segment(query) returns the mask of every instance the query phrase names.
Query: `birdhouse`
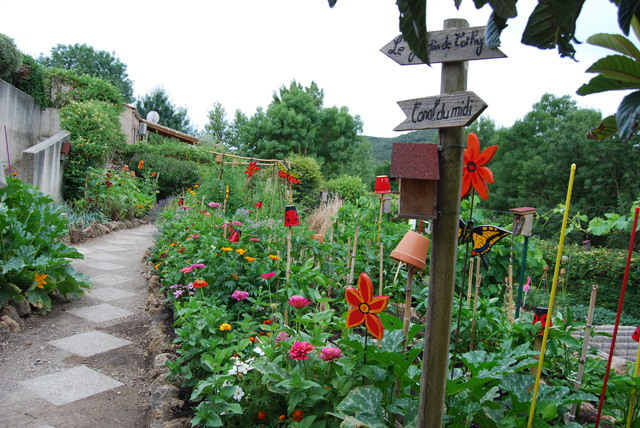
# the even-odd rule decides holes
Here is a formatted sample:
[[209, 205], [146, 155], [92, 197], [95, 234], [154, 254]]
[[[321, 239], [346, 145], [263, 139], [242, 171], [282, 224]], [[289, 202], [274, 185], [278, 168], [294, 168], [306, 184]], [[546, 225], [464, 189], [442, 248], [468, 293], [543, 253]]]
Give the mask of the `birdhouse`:
[[519, 235], [527, 236], [531, 236], [531, 231], [533, 224], [533, 215], [536, 211], [536, 209], [531, 207], [524, 207], [520, 208], [509, 209], [514, 215], [513, 225], [511, 231], [514, 236]]
[[323, 189], [318, 192], [320, 192], [321, 202], [327, 202], [328, 198], [328, 189]]
[[216, 163], [222, 163], [223, 160], [223, 156], [221, 155], [217, 155], [216, 158]]
[[436, 144], [405, 143], [393, 143], [390, 176], [398, 180], [399, 184], [399, 201], [397, 218], [422, 219], [437, 219], [437, 194], [438, 180], [440, 179], [439, 170], [438, 149]]
[[389, 214], [391, 211], [391, 202], [392, 198], [389, 196], [388, 196], [384, 198], [383, 203], [383, 212], [387, 214]]

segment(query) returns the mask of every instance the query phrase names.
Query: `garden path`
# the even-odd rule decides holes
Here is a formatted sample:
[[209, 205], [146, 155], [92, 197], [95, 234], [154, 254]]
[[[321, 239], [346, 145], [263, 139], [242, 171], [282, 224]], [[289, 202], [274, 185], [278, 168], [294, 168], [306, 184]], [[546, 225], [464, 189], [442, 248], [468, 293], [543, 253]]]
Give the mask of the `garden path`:
[[140, 261], [145, 252], [153, 243], [154, 225], [145, 225], [138, 228], [117, 231], [75, 246], [86, 258], [72, 263], [76, 270], [90, 276], [95, 287], [85, 296], [68, 303], [54, 302], [50, 313], [42, 316], [34, 315], [25, 320], [26, 327], [22, 332], [12, 334], [0, 345], [0, 427], [48, 428], [117, 427], [122, 428], [147, 426], [148, 396], [147, 386], [150, 382], [150, 357], [146, 356], [147, 344], [145, 337], [149, 320], [143, 309], [148, 295]]

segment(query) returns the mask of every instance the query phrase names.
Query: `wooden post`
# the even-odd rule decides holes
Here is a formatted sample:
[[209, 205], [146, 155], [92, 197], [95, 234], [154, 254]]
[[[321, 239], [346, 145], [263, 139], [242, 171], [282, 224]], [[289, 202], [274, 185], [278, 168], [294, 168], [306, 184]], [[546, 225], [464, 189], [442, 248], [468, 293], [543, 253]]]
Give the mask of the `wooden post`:
[[509, 322], [513, 323], [513, 268], [511, 264], [509, 266], [509, 278], [508, 276], [509, 283], [508, 308], [508, 318]]
[[[288, 292], [289, 283], [290, 279], [291, 255], [292, 243], [291, 245], [292, 233], [292, 228], [290, 225], [289, 230], [287, 244], [287, 259], [286, 282], [286, 291]], [[285, 302], [284, 324], [288, 326], [288, 307]], [[285, 301], [289, 298], [285, 293]]]
[[476, 321], [475, 317], [477, 312], [477, 307], [479, 292], [481, 276], [480, 275], [480, 261], [478, 258], [477, 263], [477, 271], [475, 291], [474, 304], [473, 313], [473, 317], [471, 329], [470, 346], [470, 351], [474, 351], [473, 350], [475, 331], [475, 325]]
[[[440, 212], [438, 218], [433, 221], [428, 304], [425, 327], [424, 349], [420, 385], [420, 395], [417, 428], [442, 428], [449, 357], [450, 328], [452, 319], [458, 236], [464, 140], [465, 132], [463, 127], [438, 129], [438, 143], [441, 149], [439, 159], [440, 179], [438, 183], [437, 205]], [[442, 63], [441, 80], [441, 94], [465, 90], [467, 86], [467, 65], [465, 61]], [[444, 21], [444, 29], [469, 27], [468, 21], [462, 19], [449, 19]]]
[[[280, 257], [280, 251], [277, 251], [277, 258], [278, 256], [277, 263], [277, 268], [279, 271]], [[278, 292], [279, 284], [280, 283], [276, 282], [276, 293]]]
[[[540, 353], [540, 352], [542, 348], [543, 336], [537, 335], [535, 339], [534, 344], [533, 351]], [[539, 367], [535, 366], [530, 368], [530, 375], [532, 376], [536, 376], [536, 375], [538, 368]], [[534, 355], [533, 358], [538, 361], [540, 360], [540, 355]]]
[[[403, 321], [403, 333], [405, 337], [403, 341], [403, 353], [406, 349], [408, 344], [408, 334], [410, 325], [411, 307], [412, 291], [412, 287], [414, 272], [414, 266], [407, 264], [408, 271], [406, 292], [404, 318]], [[400, 393], [401, 387], [401, 379], [397, 375], [396, 380], [394, 395], [395, 398], [398, 398]]]
[[352, 257], [351, 267], [351, 271], [349, 277], [349, 284], [352, 284], [355, 271], [355, 268], [357, 244], [359, 230], [359, 226], [357, 226], [355, 232], [353, 248]]
[[379, 255], [380, 264], [379, 273], [379, 295], [380, 297], [383, 293], [383, 272], [384, 274], [383, 267], [383, 245], [381, 242], [380, 246]]
[[[583, 376], [584, 368], [588, 351], [593, 318], [596, 299], [596, 296], [598, 285], [592, 285], [592, 290], [588, 315], [582, 351], [579, 363], [579, 369], [577, 374], [576, 381], [574, 384], [575, 391], [579, 391], [581, 386], [581, 381]], [[575, 419], [577, 407], [577, 403], [573, 403], [569, 415], [569, 421], [574, 421]]]
[[474, 262], [474, 258], [471, 258], [470, 262], [469, 273], [468, 285], [467, 302], [467, 306], [470, 307], [471, 299], [472, 288], [473, 268]]

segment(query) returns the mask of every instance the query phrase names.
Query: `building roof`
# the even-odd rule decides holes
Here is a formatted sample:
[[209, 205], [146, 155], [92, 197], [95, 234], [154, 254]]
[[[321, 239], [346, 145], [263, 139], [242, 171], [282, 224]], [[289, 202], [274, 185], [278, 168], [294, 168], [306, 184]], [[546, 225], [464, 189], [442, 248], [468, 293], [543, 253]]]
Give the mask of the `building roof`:
[[156, 123], [153, 123], [142, 118], [141, 122], [147, 124], [148, 130], [149, 132], [153, 132], [165, 137], [174, 138], [186, 143], [191, 144], [195, 144], [200, 140], [195, 137]]
[[438, 148], [436, 144], [413, 143], [393, 143], [390, 178], [404, 178], [430, 180], [437, 180], [440, 178], [439, 171]]

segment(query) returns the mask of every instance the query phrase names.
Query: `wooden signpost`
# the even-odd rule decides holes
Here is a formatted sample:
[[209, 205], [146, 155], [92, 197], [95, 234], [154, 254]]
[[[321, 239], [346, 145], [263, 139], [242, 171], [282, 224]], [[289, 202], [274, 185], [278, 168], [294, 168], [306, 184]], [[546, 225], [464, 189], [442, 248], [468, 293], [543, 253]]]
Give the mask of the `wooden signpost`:
[[[429, 295], [425, 328], [424, 349], [420, 387], [420, 398], [417, 428], [442, 428], [449, 357], [450, 326], [452, 321], [458, 236], [463, 157], [465, 136], [464, 127], [473, 122], [486, 107], [485, 103], [472, 92], [467, 92], [467, 69], [465, 61], [507, 57], [500, 50], [488, 50], [484, 41], [485, 27], [470, 27], [465, 19], [450, 19], [444, 21], [444, 30], [428, 33], [431, 63], [443, 63], [441, 75], [441, 95], [399, 103], [408, 118], [394, 130], [413, 130], [438, 128], [439, 164], [440, 178], [438, 182], [437, 200], [438, 216], [433, 222], [429, 285]], [[401, 65], [422, 64], [400, 35], [380, 50]]]
[[485, 102], [474, 93], [470, 91], [465, 91], [428, 97], [401, 101], [397, 102], [406, 115], [406, 119], [393, 130], [397, 131], [431, 129], [437, 129], [453, 127], [465, 127], [473, 123], [488, 106]]
[[[485, 44], [485, 27], [470, 27], [466, 28], [453, 28], [440, 31], [428, 32], [430, 63], [441, 63], [459, 61], [501, 58], [506, 58], [505, 54], [498, 49], [492, 50], [488, 49]], [[401, 65], [425, 64], [414, 53], [401, 34], [380, 49], [383, 53]]]

